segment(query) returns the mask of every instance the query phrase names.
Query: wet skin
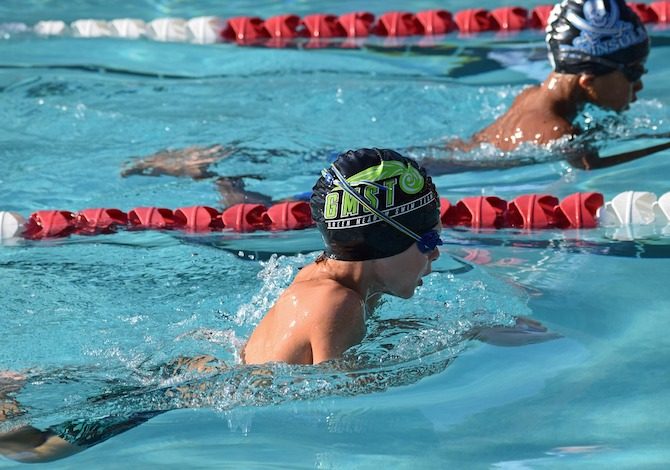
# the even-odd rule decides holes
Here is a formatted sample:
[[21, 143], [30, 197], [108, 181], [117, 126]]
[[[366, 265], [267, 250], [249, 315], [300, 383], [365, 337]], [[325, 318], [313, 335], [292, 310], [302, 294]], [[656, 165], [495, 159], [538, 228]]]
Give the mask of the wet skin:
[[437, 248], [426, 254], [420, 252], [416, 244], [412, 243], [410, 247], [398, 254], [387, 258], [364, 261], [342, 261], [327, 259], [309, 265], [301, 270], [292, 283], [282, 294], [253, 332], [244, 350], [244, 361], [249, 364], [258, 364], [270, 362], [284, 362], [296, 364], [314, 364], [339, 357], [345, 350], [362, 341], [366, 331], [366, 316], [372, 313], [382, 293], [404, 298], [410, 298], [418, 286], [422, 284], [422, 278], [431, 272], [431, 263], [440, 256]]

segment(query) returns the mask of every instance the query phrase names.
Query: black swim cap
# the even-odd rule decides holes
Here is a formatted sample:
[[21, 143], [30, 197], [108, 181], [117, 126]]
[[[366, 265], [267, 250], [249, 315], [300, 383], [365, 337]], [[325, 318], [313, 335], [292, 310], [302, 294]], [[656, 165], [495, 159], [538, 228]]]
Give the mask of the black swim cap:
[[326, 169], [313, 188], [313, 193], [310, 201], [312, 217], [321, 233], [326, 245], [325, 255], [335, 259], [349, 261], [359, 261], [389, 257], [402, 252], [411, 246], [415, 240], [402, 231], [375, 215], [341, 187], [335, 174], [339, 173], [354, 190], [373, 208], [420, 236], [432, 230], [439, 222], [439, 198], [432, 180], [415, 161], [389, 149], [361, 149], [340, 154], [333, 164], [334, 168]]
[[585, 72], [600, 75], [613, 72], [612, 65], [625, 65], [643, 62], [648, 56], [650, 47], [647, 32], [641, 20], [627, 5], [623, 0], [565, 0], [554, 7], [548, 20], [546, 41], [549, 52], [549, 59], [555, 71], [561, 73], [577, 74]]

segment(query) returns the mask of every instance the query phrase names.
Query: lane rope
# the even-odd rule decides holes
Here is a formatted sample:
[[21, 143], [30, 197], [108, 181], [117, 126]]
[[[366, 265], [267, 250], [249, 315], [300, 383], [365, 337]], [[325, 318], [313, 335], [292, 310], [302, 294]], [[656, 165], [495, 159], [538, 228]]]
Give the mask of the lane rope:
[[[306, 48], [331, 47], [355, 48], [363, 46], [365, 38], [374, 36], [384, 38], [422, 37], [430, 39], [453, 33], [468, 35], [485, 32], [516, 32], [529, 29], [545, 29], [553, 5], [541, 5], [530, 9], [518, 6], [507, 6], [493, 9], [473, 8], [452, 12], [442, 9], [431, 9], [414, 13], [406, 11], [390, 11], [377, 16], [367, 11], [350, 12], [339, 15], [323, 13], [310, 14], [302, 17], [292, 14], [283, 14], [264, 19], [257, 16], [241, 16], [226, 18], [215, 16], [205, 16], [188, 19], [180, 18], [161, 18], [146, 22], [138, 18], [102, 19], [79, 19], [69, 23], [59, 20], [49, 20], [41, 21], [32, 26], [21, 23], [7, 23], [3, 25], [3, 31], [16, 33], [29, 32], [42, 36], [66, 36], [84, 38], [109, 37], [131, 39], [144, 39], [167, 42], [186, 42], [199, 44], [228, 43], [244, 46], [293, 47], [300, 45]], [[670, 0], [648, 3], [628, 3], [644, 23], [666, 25], [670, 23]]]
[[[94, 208], [73, 212], [65, 210], [43, 210], [35, 212], [26, 219], [19, 213], [0, 210], [0, 243], [18, 239], [35, 240], [81, 235], [111, 234], [121, 230], [177, 230], [193, 233], [274, 231], [300, 230], [313, 226], [309, 204], [304, 201], [285, 201], [266, 207], [260, 204], [237, 204], [221, 212], [209, 206], [194, 206], [171, 209], [159, 207], [138, 207], [125, 212], [115, 208]], [[595, 192], [577, 192], [562, 199], [546, 194], [525, 194], [508, 201], [495, 196], [483, 196], [465, 197], [453, 204], [447, 198], [440, 198], [441, 221], [444, 227], [460, 227], [478, 230], [485, 230], [512, 228], [530, 230], [555, 229], [589, 229], [601, 227], [654, 226], [670, 228], [670, 191], [658, 197], [653, 192], [625, 191], [605, 203], [603, 194]]]

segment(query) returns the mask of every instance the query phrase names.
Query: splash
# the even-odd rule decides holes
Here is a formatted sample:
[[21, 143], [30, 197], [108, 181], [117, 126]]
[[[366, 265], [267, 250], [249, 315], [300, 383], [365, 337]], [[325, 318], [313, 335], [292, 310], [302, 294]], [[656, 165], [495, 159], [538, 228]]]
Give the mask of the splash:
[[257, 277], [262, 283], [260, 291], [251, 298], [250, 302], [240, 307], [234, 318], [234, 322], [239, 325], [255, 325], [260, 319], [272, 306], [282, 291], [287, 287], [289, 282], [294, 276], [297, 266], [305, 264], [305, 257], [301, 255], [295, 256], [291, 263], [286, 263], [287, 259], [273, 254], [267, 262], [260, 262], [262, 268]]

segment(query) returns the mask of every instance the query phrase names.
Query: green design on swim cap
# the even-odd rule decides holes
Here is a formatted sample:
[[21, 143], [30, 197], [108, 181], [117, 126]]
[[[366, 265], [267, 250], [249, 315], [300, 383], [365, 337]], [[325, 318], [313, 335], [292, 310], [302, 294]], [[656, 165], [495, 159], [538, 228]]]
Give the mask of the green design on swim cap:
[[384, 160], [380, 164], [357, 173], [345, 180], [352, 186], [365, 181], [372, 182], [377, 182], [400, 176], [399, 180], [399, 184], [402, 190], [407, 194], [415, 194], [419, 192], [423, 189], [425, 181], [418, 169], [407, 163], [397, 161]]

